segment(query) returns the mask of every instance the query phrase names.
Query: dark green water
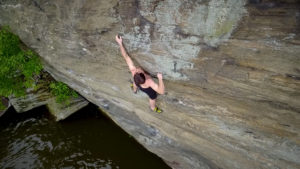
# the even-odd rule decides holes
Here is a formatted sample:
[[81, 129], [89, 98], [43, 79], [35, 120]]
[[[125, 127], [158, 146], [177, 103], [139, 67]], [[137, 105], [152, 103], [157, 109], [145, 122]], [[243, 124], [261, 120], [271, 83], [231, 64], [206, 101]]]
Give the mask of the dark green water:
[[145, 149], [126, 133], [101, 114], [93, 104], [81, 110], [65, 120], [60, 122], [55, 122], [48, 113], [47, 109], [44, 106], [22, 114], [16, 114], [12, 108], [5, 115], [0, 118], [0, 168], [84, 168], [123, 169], [160, 169], [169, 168], [162, 160]]

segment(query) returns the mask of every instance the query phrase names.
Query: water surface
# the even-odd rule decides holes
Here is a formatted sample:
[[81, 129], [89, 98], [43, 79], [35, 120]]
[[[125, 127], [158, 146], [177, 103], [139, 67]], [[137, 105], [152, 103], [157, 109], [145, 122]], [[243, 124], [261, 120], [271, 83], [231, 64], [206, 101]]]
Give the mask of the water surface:
[[60, 122], [55, 122], [51, 117], [45, 107], [41, 107], [25, 113], [18, 114], [12, 109], [0, 118], [0, 168], [102, 168], [108, 169], [112, 168], [121, 169], [160, 169], [169, 168], [162, 160], [155, 155], [149, 152], [140, 145], [131, 137], [98, 111], [97, 107], [93, 105], [89, 106], [81, 110], [65, 120]]

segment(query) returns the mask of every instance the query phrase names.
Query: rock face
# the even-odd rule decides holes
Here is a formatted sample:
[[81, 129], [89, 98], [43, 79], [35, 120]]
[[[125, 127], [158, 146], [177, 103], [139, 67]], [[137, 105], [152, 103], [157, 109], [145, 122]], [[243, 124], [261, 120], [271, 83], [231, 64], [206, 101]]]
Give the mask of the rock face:
[[[173, 168], [295, 168], [300, 168], [300, 114], [300, 35], [300, 6], [298, 0], [290, 0], [284, 3], [274, 0], [252, 0], [248, 1], [236, 0], [117, 0], [106, 1], [90, 0], [66, 0], [38, 1], [24, 0], [20, 1], [2, 0], [0, 4], [0, 24], [10, 26], [15, 33], [19, 35], [24, 42], [40, 54], [48, 71], [57, 79], [66, 83], [90, 101], [100, 106], [116, 123], [133, 136], [149, 150], [161, 157]], [[113, 38], [118, 32], [124, 36], [124, 43], [135, 62], [152, 74], [161, 71], [164, 75], [167, 94], [159, 97], [158, 102], [164, 113], [156, 114], [149, 111], [147, 97], [141, 94], [136, 95], [131, 92], [129, 85], [130, 73]]]
[[39, 88], [36, 91], [32, 88], [27, 89], [26, 94], [26, 95], [22, 97], [18, 97], [10, 96], [9, 101], [16, 111], [16, 112], [21, 113], [25, 112], [37, 107], [41, 106], [46, 105], [50, 112], [55, 118], [56, 121], [62, 120], [66, 118], [70, 115], [84, 107], [88, 105], [89, 103], [87, 100], [80, 96], [76, 98], [70, 98], [70, 102], [69, 104], [57, 103], [56, 101], [56, 97], [51, 94], [49, 88], [50, 83], [53, 78], [47, 73], [46, 72], [42, 72], [41, 77], [38, 83]]
[[5, 112], [6, 114], [6, 112], [9, 108], [11, 105], [8, 99], [3, 97], [0, 97], [0, 102], [1, 100], [3, 107], [4, 105], [4, 109], [0, 109], [0, 118]]

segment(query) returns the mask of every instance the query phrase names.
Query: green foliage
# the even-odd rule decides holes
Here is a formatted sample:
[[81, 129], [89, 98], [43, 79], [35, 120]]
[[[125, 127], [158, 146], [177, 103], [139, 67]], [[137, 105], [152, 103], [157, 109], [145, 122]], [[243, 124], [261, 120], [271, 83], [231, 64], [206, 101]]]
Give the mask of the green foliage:
[[[2, 102], [1, 100], [0, 102], [0, 111], [1, 111], [5, 109], [6, 109], [6, 107]], [[1, 98], [1, 97], [0, 96], [0, 98]]]
[[9, 97], [7, 96], [14, 95], [17, 97], [25, 95], [26, 88], [34, 87], [35, 83], [35, 76], [39, 75], [42, 68], [40, 61], [38, 56], [30, 50], [22, 50], [20, 46], [21, 44], [19, 37], [11, 33], [9, 27], [3, 27], [0, 31], [0, 96]]
[[78, 97], [78, 94], [72, 89], [68, 87], [65, 83], [61, 82], [52, 82], [50, 85], [51, 92], [55, 97], [56, 95], [56, 101], [59, 103], [66, 103], [68, 105], [70, 102], [71, 97], [75, 98]]

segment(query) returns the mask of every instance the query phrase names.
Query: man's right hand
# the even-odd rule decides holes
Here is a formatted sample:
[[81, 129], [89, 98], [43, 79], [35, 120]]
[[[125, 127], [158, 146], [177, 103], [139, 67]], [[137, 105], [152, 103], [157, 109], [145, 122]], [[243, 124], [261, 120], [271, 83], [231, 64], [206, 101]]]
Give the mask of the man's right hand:
[[118, 35], [117, 34], [115, 38], [117, 42], [119, 45], [122, 45], [122, 37]]

